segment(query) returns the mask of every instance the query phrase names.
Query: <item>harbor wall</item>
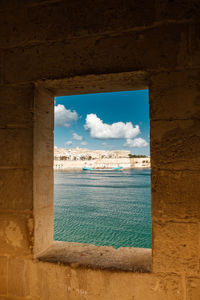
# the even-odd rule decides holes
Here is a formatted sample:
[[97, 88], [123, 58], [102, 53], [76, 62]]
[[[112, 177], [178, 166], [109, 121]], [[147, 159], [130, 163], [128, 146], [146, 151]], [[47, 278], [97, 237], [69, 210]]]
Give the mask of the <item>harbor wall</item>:
[[99, 167], [112, 168], [119, 167], [119, 166], [124, 168], [125, 169], [150, 168], [151, 166], [150, 161], [150, 157], [147, 157], [143, 158], [119, 158], [115, 159], [107, 158], [103, 159], [85, 160], [76, 160], [72, 161], [68, 160], [54, 160], [54, 169], [57, 170], [63, 170], [74, 169], [78, 170], [82, 169], [85, 165], [87, 166], [91, 166], [94, 168]]
[[117, 160], [107, 159], [104, 159], [100, 160], [94, 160], [76, 161], [54, 161], [54, 169], [61, 169], [65, 170], [70, 169], [82, 169], [85, 165], [90, 166], [94, 167], [92, 168], [100, 167], [111, 168], [119, 166], [121, 166], [126, 169], [130, 169], [131, 167], [130, 160], [128, 159], [120, 159], [116, 161]]
[[98, 167], [102, 167], [111, 168], [120, 166], [124, 168], [124, 169], [139, 168], [149, 168], [150, 166], [150, 158], [148, 157], [146, 158], [121, 158], [113, 159], [109, 158], [103, 159], [83, 160], [76, 160], [72, 161], [68, 160], [54, 160], [54, 169], [61, 170], [75, 169], [78, 170], [82, 169], [85, 165], [90, 166], [94, 168]]

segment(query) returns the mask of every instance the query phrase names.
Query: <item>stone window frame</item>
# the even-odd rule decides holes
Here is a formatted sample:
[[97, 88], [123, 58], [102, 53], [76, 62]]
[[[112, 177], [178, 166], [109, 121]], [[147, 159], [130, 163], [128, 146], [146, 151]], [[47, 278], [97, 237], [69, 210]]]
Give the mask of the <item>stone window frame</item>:
[[117, 249], [112, 247], [88, 245], [79, 243], [63, 242], [53, 241], [53, 221], [54, 217], [53, 192], [54, 179], [53, 179], [54, 135], [54, 97], [58, 96], [108, 92], [114, 92], [147, 89], [149, 88], [148, 76], [147, 72], [139, 71], [137, 72], [130, 72], [79, 76], [62, 79], [38, 81], [35, 85], [34, 108], [34, 122], [33, 137], [34, 141], [33, 148], [33, 193], [34, 231], [34, 257], [40, 260], [74, 266], [84, 267], [96, 269], [104, 269], [119, 270], [137, 272], [151, 272], [152, 268], [152, 249], [126, 247]]

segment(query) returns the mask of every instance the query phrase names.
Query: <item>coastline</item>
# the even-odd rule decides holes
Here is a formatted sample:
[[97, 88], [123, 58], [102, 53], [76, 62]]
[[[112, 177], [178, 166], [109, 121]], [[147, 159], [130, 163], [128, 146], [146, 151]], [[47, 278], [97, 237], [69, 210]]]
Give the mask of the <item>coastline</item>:
[[100, 167], [113, 168], [120, 167], [118, 166], [123, 167], [124, 170], [150, 168], [151, 166], [150, 161], [150, 157], [145, 157], [147, 158], [127, 158], [109, 159], [87, 160], [81, 160], [83, 161], [78, 160], [74, 161], [64, 160], [54, 160], [54, 170], [81, 170], [86, 166], [90, 166], [94, 168]]
[[73, 169], [82, 170], [85, 166], [90, 167], [95, 169], [98, 168], [103, 168], [110, 169], [120, 167], [124, 169], [132, 169], [149, 168], [151, 167], [150, 156], [140, 155], [133, 155], [129, 152], [131, 151], [115, 150], [110, 151], [106, 150], [91, 150], [83, 148], [67, 149], [54, 147], [54, 170], [75, 170]]

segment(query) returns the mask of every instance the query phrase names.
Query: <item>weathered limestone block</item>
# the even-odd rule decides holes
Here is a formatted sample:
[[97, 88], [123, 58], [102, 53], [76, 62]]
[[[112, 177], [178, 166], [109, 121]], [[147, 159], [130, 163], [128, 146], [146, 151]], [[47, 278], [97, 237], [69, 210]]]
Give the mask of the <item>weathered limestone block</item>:
[[33, 104], [34, 94], [33, 85], [26, 86], [8, 87], [9, 86], [0, 87], [0, 100], [1, 98], [0, 107], [0, 128], [21, 128], [32, 127], [33, 119]]
[[199, 274], [200, 272], [200, 223], [199, 221], [199, 226], [198, 230], [199, 232], [198, 245], [199, 249], [198, 249], [199, 263]]
[[199, 300], [200, 298], [200, 278], [199, 276], [197, 277], [188, 277], [187, 280], [186, 284], [187, 294], [187, 299], [190, 300]]
[[[49, 167], [53, 168], [53, 147], [54, 113], [54, 99], [53, 95], [47, 92], [40, 89], [41, 90], [35, 90], [34, 113], [34, 169], [42, 166]], [[40, 174], [34, 175], [35, 177]], [[48, 184], [52, 184], [52, 180], [51, 182]]]
[[29, 296], [25, 297], [12, 296], [8, 295], [6, 296], [0, 296], [0, 300], [42, 300], [39, 298], [30, 298]]
[[200, 12], [199, 1], [197, 0], [189, 0], [191, 1], [185, 0], [177, 0], [171, 1], [165, 0], [159, 1], [161, 0], [157, 0], [155, 1], [156, 13], [156, 20], [162, 21], [167, 20], [179, 20], [184, 19], [182, 20], [190, 19], [195, 20], [195, 18], [198, 22]]
[[64, 265], [71, 266], [76, 265], [77, 268], [97, 269], [101, 269], [126, 271], [139, 272], [144, 273], [151, 272], [152, 257], [152, 253], [151, 249], [147, 249], [127, 247], [122, 247], [118, 249], [114, 249], [113, 247], [105, 246], [99, 246], [77, 243], [55, 241], [49, 248], [39, 255], [39, 260], [44, 262], [64, 264]]
[[34, 210], [36, 214], [36, 211], [44, 208], [48, 208], [49, 206], [53, 206], [53, 186], [54, 182], [53, 173], [53, 167], [45, 167], [41, 166], [43, 167], [37, 167], [35, 171], [34, 172], [35, 179], [34, 180]]
[[[188, 52], [186, 57], [185, 58], [185, 66], [188, 68], [196, 68], [200, 66], [200, 26], [199, 22], [197, 23], [191, 24], [188, 31], [188, 41], [189, 39], [188, 48]], [[183, 40], [186, 45], [187, 43], [187, 42], [184, 38]], [[198, 15], [198, 12], [199, 8], [198, 8], [197, 13]]]
[[191, 119], [200, 119], [200, 81], [199, 83], [200, 71], [198, 70], [194, 70], [190, 71], [182, 71], [161, 73], [151, 76], [150, 91], [150, 115], [152, 120], [160, 120]]
[[[30, 1], [22, 0], [1, 0], [0, 5], [1, 3], [1, 7], [0, 11], [3, 11], [8, 10], [10, 13], [10, 10], [13, 10], [17, 8], [20, 8], [28, 6], [33, 6], [42, 4], [45, 1], [41, 0], [28, 0]], [[60, 0], [47, 0], [46, 2], [52, 3], [50, 2], [56, 2]]]
[[[38, 127], [37, 133], [35, 130], [34, 133], [34, 166], [41, 167], [41, 166], [48, 167], [53, 167], [53, 140], [54, 136], [53, 134], [53, 130], [45, 129], [41, 127]], [[53, 118], [53, 113], [52, 116]]]
[[42, 209], [37, 209], [36, 207], [36, 211], [34, 213], [34, 253], [36, 257], [39, 253], [40, 253], [48, 248], [53, 242], [53, 226], [54, 216], [53, 207], [53, 203], [48, 207], [46, 207]]
[[184, 272], [188, 274], [197, 274], [199, 268], [198, 245], [199, 232], [198, 223], [173, 223], [175, 222], [164, 223], [152, 221], [152, 246], [153, 252], [152, 256], [153, 262], [153, 272], [171, 272], [180, 273]]
[[[116, 34], [112, 36], [79, 38], [66, 41], [60, 41], [34, 46], [15, 48], [5, 51], [5, 66], [4, 73], [5, 82], [10, 83], [26, 82], [32, 80], [59, 78], [67, 77], [76, 75], [97, 74], [101, 73], [122, 72], [162, 68], [173, 68], [177, 66], [181, 40], [186, 30], [188, 25], [176, 25], [177, 26], [170, 25], [157, 28], [152, 28], [138, 32], [129, 32], [121, 34]], [[13, 64], [16, 67], [13, 69]]]
[[199, 170], [200, 168], [200, 120], [177, 120], [175, 121], [151, 121], [151, 164], [152, 168], [167, 169], [186, 170], [184, 169], [195, 170]]
[[160, 300], [164, 299], [169, 300], [174, 299], [179, 300], [183, 300], [183, 294], [182, 279], [177, 274], [169, 274], [165, 275], [161, 273], [156, 275], [150, 274], [145, 274], [126, 272], [118, 272], [102, 271], [69, 267], [65, 267], [61, 265], [46, 263], [33, 263], [31, 266], [31, 297], [39, 297], [43, 300], [47, 299], [52, 300], [57, 299], [59, 300], [67, 298], [71, 299], [104, 300], [118, 299], [129, 300], [140, 300], [153, 299]]
[[19, 167], [21, 168], [25, 166], [32, 166], [33, 144], [33, 134], [32, 129], [27, 128], [27, 129], [22, 128], [20, 129], [0, 129], [0, 137], [1, 135], [0, 142], [1, 155], [0, 158], [0, 166], [5, 167]]
[[155, 220], [172, 221], [174, 220], [188, 222], [194, 222], [200, 220], [200, 203], [199, 198], [200, 176], [200, 172], [182, 171], [159, 171], [155, 170], [155, 172], [152, 172], [151, 181], [151, 185], [152, 187], [151, 192], [152, 214], [152, 218]]
[[[0, 296], [0, 300], [22, 300], [23, 299], [24, 300], [28, 298], [24, 298], [12, 296]], [[39, 299], [30, 299], [33, 300], [41, 300]]]
[[3, 67], [3, 51], [0, 51], [0, 84], [3, 84], [4, 71], [2, 70], [4, 70]]
[[54, 116], [53, 118], [54, 110], [54, 96], [52, 92], [48, 91], [48, 89], [38, 88], [34, 90], [34, 128], [39, 131], [39, 130], [43, 130], [47, 129], [52, 131], [53, 133], [54, 127]]
[[7, 261], [7, 257], [4, 256], [0, 256], [0, 295], [8, 294], [7, 293], [7, 275], [8, 277], [7, 270], [7, 266], [8, 262]]
[[[28, 299], [26, 298], [24, 298], [12, 296], [0, 296], [0, 300], [23, 300]], [[41, 300], [39, 299], [30, 299], [32, 300]], [[31, 298], [28, 298], [29, 299]]]
[[34, 177], [33, 186], [34, 208], [35, 225], [34, 230], [34, 253], [37, 254], [47, 248], [53, 241], [53, 152], [53, 134], [54, 124], [53, 120], [54, 108], [54, 98], [51, 94], [40, 89], [35, 91], [34, 112], [34, 133], [33, 137], [34, 139], [33, 146], [34, 144], [33, 153], [34, 157], [33, 162]]
[[10, 258], [8, 262], [8, 294], [12, 296], [27, 297], [30, 293], [30, 279], [31, 275], [29, 265], [29, 261], [24, 259], [14, 258]]
[[148, 72], [144, 71], [138, 71], [134, 72], [113, 73], [105, 74], [97, 74], [99, 75], [92, 74], [84, 76], [77, 76], [60, 79], [48, 80], [41, 80], [36, 83], [37, 90], [36, 95], [38, 90], [45, 89], [45, 91], [50, 89], [53, 94], [58, 96], [69, 95], [73, 95], [95, 93], [125, 91], [127, 91], [147, 89], [149, 84], [149, 76]]
[[[15, 46], [32, 42], [45, 41], [59, 39], [65, 39], [74, 36], [83, 36], [88, 35], [101, 34], [114, 31], [115, 32], [129, 29], [135, 27], [144, 27], [152, 24], [154, 19], [154, 0], [142, 1], [138, 2], [129, 0], [125, 2], [121, 0], [109, 1], [95, 1], [89, 0], [85, 1], [83, 6], [82, 1], [54, 1], [57, 3], [45, 3], [45, 5], [38, 6], [31, 6], [32, 3], [37, 1], [24, 1], [24, 5], [18, 5], [21, 6], [26, 6], [30, 5], [31, 7], [23, 7], [16, 9], [14, 13], [5, 14], [5, 11], [0, 12], [0, 27], [5, 29], [1, 32], [0, 41], [1, 47], [8, 47]], [[10, 3], [5, 3], [8, 8]], [[19, 1], [10, 1], [14, 3]]]
[[30, 280], [30, 285], [31, 297], [34, 299], [38, 299], [44, 300], [42, 299], [55, 300], [68, 299], [69, 295], [68, 290], [69, 287], [67, 283], [65, 272], [65, 267], [55, 264], [33, 262], [30, 266], [30, 271], [31, 275]]
[[3, 169], [3, 167], [0, 171], [0, 209], [26, 210], [31, 210], [33, 206], [33, 185], [32, 178], [33, 174], [32, 169]]
[[[99, 288], [101, 296], [98, 298], [98, 294], [94, 296], [89, 297], [90, 300], [95, 299], [104, 299], [108, 300], [113, 298], [114, 299], [130, 299], [139, 300], [154, 299], [158, 300], [167, 299], [183, 300], [183, 295], [181, 278], [175, 274], [171, 275], [167, 275], [159, 274], [157, 276], [153, 275], [145, 274], [131, 274], [113, 273], [111, 274], [103, 274], [104, 284], [100, 285]], [[105, 286], [105, 288], [101, 289], [102, 286]]]
[[7, 254], [17, 255], [22, 256], [30, 255], [32, 251], [32, 245], [33, 223], [33, 218], [29, 215], [12, 213], [8, 214], [1, 212], [0, 215], [0, 253]]
[[[156, 275], [152, 274], [144, 274], [144, 276], [140, 276], [140, 274], [135, 274], [136, 280], [136, 296], [132, 299], [141, 300], [153, 299], [158, 300], [183, 300], [184, 298], [184, 293], [182, 280], [180, 276], [174, 273], [169, 274], [165, 274], [161, 273]], [[129, 299], [128, 296], [127, 299]]]

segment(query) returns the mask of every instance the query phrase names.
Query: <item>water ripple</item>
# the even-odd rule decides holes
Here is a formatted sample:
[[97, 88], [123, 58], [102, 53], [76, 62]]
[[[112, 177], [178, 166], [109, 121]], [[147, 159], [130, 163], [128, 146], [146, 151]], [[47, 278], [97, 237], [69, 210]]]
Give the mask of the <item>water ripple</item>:
[[151, 210], [150, 187], [150, 170], [129, 170], [131, 171], [117, 172], [55, 172], [54, 189], [55, 215], [54, 238], [57, 240], [90, 243], [97, 245], [109, 245], [117, 248], [122, 246], [151, 248]]

